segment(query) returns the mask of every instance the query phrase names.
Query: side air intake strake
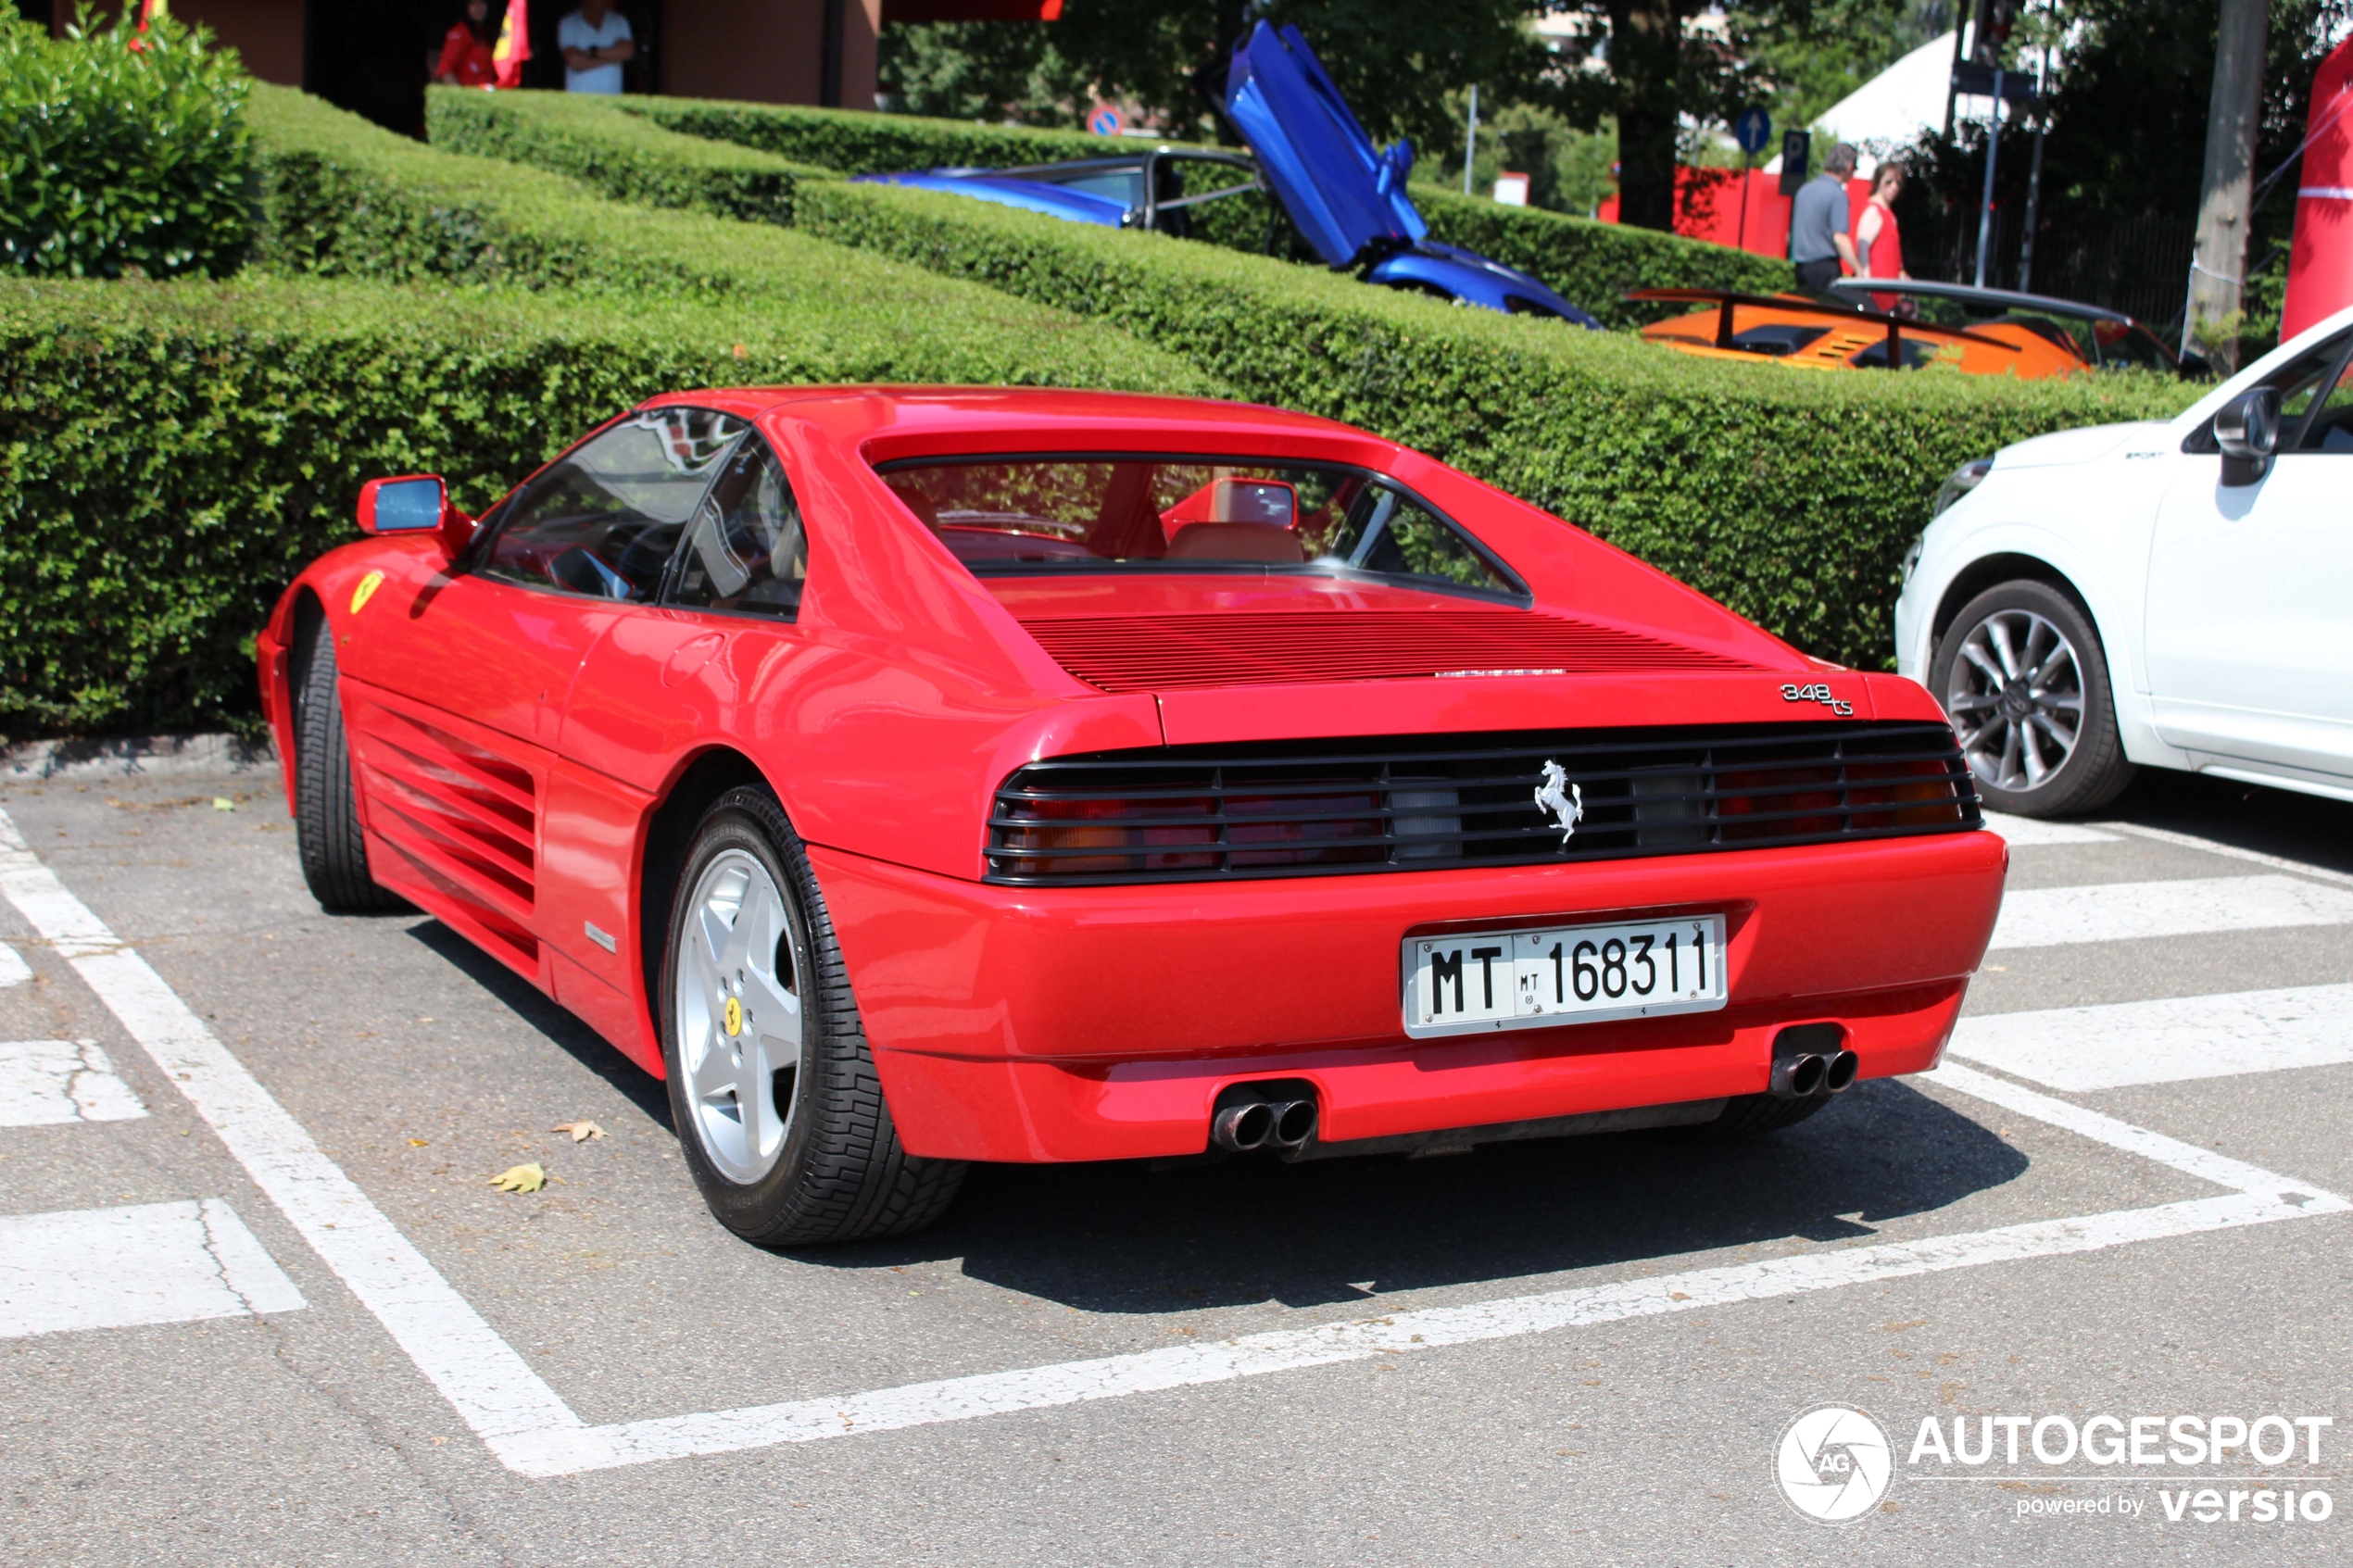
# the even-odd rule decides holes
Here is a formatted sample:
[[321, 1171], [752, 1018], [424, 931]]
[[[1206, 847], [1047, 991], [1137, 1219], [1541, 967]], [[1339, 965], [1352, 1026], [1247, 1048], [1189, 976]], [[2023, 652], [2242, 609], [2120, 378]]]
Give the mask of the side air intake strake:
[[1545, 674], [1753, 669], [1737, 659], [1634, 633], [1547, 613], [1516, 609], [1467, 608], [1438, 610], [1350, 610], [1036, 619], [1024, 621], [1026, 630], [1071, 674], [1107, 692], [1124, 693], [1202, 687], [1522, 672]]
[[1170, 747], [1047, 759], [1022, 767], [999, 788], [990, 820], [987, 880], [1012, 884], [1133, 884], [1557, 863], [1890, 838], [1969, 830], [1982, 825], [1977, 796], [1950, 729], [1939, 723], [1853, 723], [1379, 738]]

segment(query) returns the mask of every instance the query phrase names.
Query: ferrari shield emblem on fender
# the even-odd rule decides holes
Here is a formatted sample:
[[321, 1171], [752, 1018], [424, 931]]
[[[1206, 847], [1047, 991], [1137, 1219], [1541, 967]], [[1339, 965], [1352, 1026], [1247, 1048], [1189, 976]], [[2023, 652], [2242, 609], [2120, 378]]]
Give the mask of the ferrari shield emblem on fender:
[[364, 608], [384, 580], [384, 573], [380, 571], [371, 571], [363, 577], [355, 588], [350, 602], [350, 612], [356, 614]]
[[1565, 770], [1555, 762], [1548, 760], [1542, 764], [1541, 784], [1534, 795], [1535, 805], [1554, 817], [1563, 833], [1563, 846], [1567, 847], [1582, 817], [1581, 787], [1568, 782]]

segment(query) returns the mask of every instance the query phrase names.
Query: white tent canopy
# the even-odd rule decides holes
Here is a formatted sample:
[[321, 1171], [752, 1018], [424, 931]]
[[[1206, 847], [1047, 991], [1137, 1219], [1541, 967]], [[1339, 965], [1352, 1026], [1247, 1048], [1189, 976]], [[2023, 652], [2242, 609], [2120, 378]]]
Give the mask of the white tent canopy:
[[[1831, 143], [1843, 141], [1858, 148], [1858, 177], [1869, 179], [1879, 157], [1911, 145], [1922, 132], [1943, 129], [1956, 40], [1949, 31], [1913, 50], [1821, 114], [1812, 123], [1818, 159]], [[1959, 107], [1964, 116], [1989, 108], [1990, 100], [1964, 95]], [[1778, 173], [1779, 157], [1764, 167]]]

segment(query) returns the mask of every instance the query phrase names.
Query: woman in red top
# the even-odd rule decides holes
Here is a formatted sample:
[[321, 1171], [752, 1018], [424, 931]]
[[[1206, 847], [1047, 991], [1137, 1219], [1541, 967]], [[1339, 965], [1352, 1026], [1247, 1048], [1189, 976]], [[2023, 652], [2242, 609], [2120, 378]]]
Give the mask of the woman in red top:
[[490, 87], [496, 85], [497, 70], [494, 54], [498, 30], [491, 18], [489, 0], [467, 0], [463, 16], [447, 33], [434, 76], [435, 82], [470, 87]]
[[[1908, 280], [1904, 268], [1898, 224], [1892, 205], [1902, 189], [1906, 172], [1901, 165], [1891, 161], [1880, 164], [1873, 180], [1872, 192], [1856, 223], [1854, 240], [1861, 263], [1860, 276]], [[1901, 302], [1901, 295], [1872, 294], [1873, 305], [1882, 312], [1894, 312]]]
[[[1904, 269], [1904, 236], [1896, 232], [1896, 197], [1904, 189], [1904, 164], [1884, 161], [1870, 178], [1870, 198], [1855, 220], [1855, 254], [1861, 258], [1861, 278], [1911, 278]], [[1905, 300], [1894, 294], [1873, 294], [1869, 301], [1881, 310], [1896, 310]]]

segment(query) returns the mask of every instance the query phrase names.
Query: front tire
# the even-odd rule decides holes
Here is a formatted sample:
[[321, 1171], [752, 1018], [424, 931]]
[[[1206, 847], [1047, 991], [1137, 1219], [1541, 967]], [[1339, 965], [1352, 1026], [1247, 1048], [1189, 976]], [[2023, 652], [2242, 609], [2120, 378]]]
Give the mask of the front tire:
[[332, 629], [321, 621], [310, 636], [290, 685], [294, 708], [297, 842], [304, 878], [322, 909], [329, 913], [361, 914], [398, 912], [410, 906], [371, 880], [354, 788], [346, 734], [340, 706]]
[[2020, 579], [1989, 588], [1964, 606], [1935, 647], [1929, 682], [1951, 720], [1984, 804], [1998, 811], [2032, 818], [2092, 810], [2113, 800], [2137, 771], [2123, 756], [2107, 662], [2095, 629], [2074, 599], [2045, 582]]
[[710, 809], [695, 834], [670, 915], [661, 985], [663, 1050], [671, 1106], [686, 1161], [713, 1215], [736, 1234], [762, 1248], [787, 1248], [906, 1235], [932, 1223], [953, 1200], [966, 1166], [961, 1161], [917, 1159], [900, 1145], [820, 889], [803, 846], [774, 797], [761, 787], [728, 791]]

